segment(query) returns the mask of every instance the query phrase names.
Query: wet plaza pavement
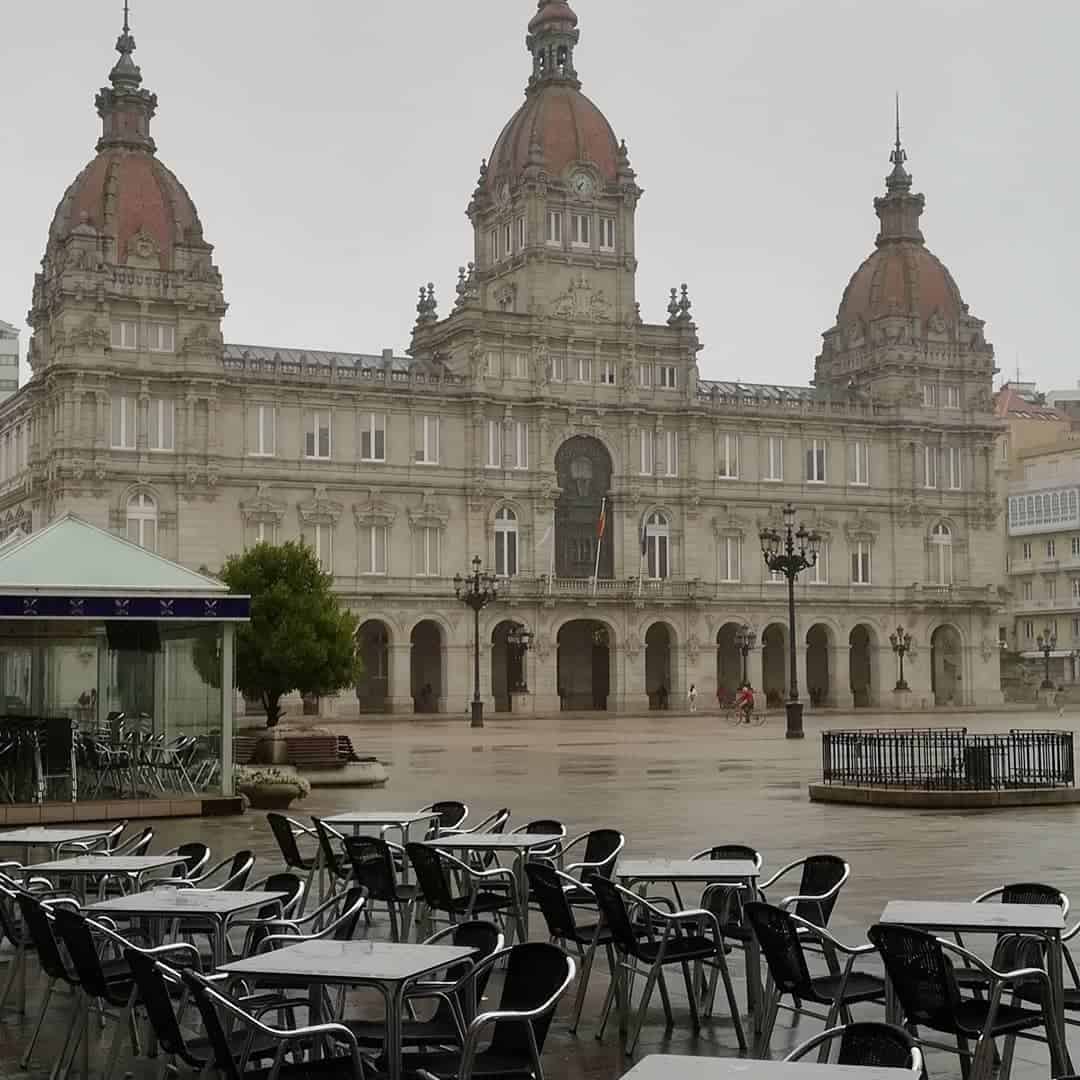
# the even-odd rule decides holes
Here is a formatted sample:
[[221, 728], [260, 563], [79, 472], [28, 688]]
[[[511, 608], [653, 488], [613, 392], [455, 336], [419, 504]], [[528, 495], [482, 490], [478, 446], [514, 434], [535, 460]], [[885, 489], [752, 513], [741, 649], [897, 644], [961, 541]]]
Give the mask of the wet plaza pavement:
[[[1072, 728], [1080, 716], [1031, 713], [897, 717], [807, 716], [805, 741], [785, 740], [781, 713], [762, 728], [732, 727], [715, 715], [615, 717], [594, 714], [536, 718], [489, 717], [483, 730], [470, 729], [467, 718], [373, 718], [351, 723], [319, 722], [350, 737], [359, 753], [374, 754], [389, 767], [391, 780], [384, 789], [319, 789], [291, 811], [298, 817], [357, 809], [416, 807], [441, 797], [468, 802], [473, 823], [503, 805], [512, 810], [510, 826], [549, 816], [564, 821], [571, 835], [592, 827], [615, 827], [627, 836], [626, 856], [683, 856], [720, 842], [745, 842], [764, 852], [764, 875], [805, 854], [830, 851], [849, 860], [853, 872], [839, 899], [830, 927], [842, 941], [859, 944], [889, 899], [968, 899], [1005, 881], [1043, 881], [1080, 899], [1080, 856], [1075, 842], [1080, 806], [960, 812], [867, 809], [809, 803], [806, 787], [819, 776], [822, 727], [964, 725], [977, 733], [1020, 728]], [[578, 1037], [566, 1033], [572, 995], [563, 1002], [545, 1050], [546, 1077], [618, 1077], [627, 1067], [612, 1029], [602, 1044], [593, 1039], [607, 978], [598, 960]], [[201, 839], [211, 845], [216, 858], [245, 847], [257, 852], [256, 877], [279, 867], [277, 851], [262, 814], [250, 812], [239, 819], [161, 822], [152, 849], [158, 852], [185, 840]], [[660, 1051], [714, 1055], [736, 1055], [737, 1040], [721, 1005], [697, 1038], [691, 1037], [681, 979], [671, 979], [676, 1028], [666, 1035], [659, 998], [655, 998], [635, 1056]], [[10, 1018], [0, 1025], [0, 1077], [22, 1075], [16, 1063], [27, 1029]], [[1020, 1041], [1012, 1074], [1020, 1078], [1047, 1076], [1046, 1048]], [[782, 1013], [773, 1041], [774, 1057], [820, 1030], [820, 1023], [805, 1017], [796, 1030]], [[53, 1042], [65, 1033], [58, 1022], [47, 1030], [31, 1076], [47, 1074]], [[931, 1076], [960, 1076], [956, 1056], [929, 1051]], [[739, 999], [744, 997], [741, 959], [731, 959]], [[856, 1016], [880, 1019], [880, 1009], [866, 1006]], [[155, 1070], [132, 1066], [137, 1077], [158, 1075]], [[532, 924], [534, 938], [542, 935], [539, 915]], [[1072, 1052], [1080, 1055], [1080, 1039], [1071, 1038]]]

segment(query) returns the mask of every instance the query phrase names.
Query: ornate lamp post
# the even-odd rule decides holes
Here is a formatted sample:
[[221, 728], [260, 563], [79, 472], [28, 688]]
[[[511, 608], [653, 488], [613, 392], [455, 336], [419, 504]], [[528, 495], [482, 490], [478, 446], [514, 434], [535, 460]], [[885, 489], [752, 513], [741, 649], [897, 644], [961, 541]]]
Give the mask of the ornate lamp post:
[[784, 574], [788, 583], [789, 656], [790, 671], [789, 678], [790, 691], [786, 705], [787, 738], [803, 738], [803, 705], [799, 700], [797, 676], [794, 586], [799, 573], [815, 565], [817, 561], [820, 538], [816, 532], [807, 530], [804, 525], [795, 526], [795, 507], [789, 503], [783, 509], [784, 531], [766, 528], [761, 531], [760, 538], [764, 561], [770, 572]]
[[735, 632], [734, 641], [742, 659], [742, 674], [741, 683], [746, 686], [748, 679], [748, 654], [756, 645], [756, 634], [752, 628], [743, 623]]
[[490, 603], [497, 599], [497, 583], [494, 575], [481, 572], [481, 559], [477, 556], [472, 559], [473, 571], [471, 575], [456, 575], [454, 579], [455, 596], [474, 612], [474, 694], [471, 706], [471, 726], [475, 728], [483, 727], [483, 704], [480, 694], [480, 640], [479, 619], [480, 611]]
[[1042, 634], [1038, 635], [1036, 640], [1038, 649], [1043, 653], [1045, 667], [1043, 680], [1040, 689], [1045, 690], [1053, 689], [1054, 685], [1050, 677], [1050, 662], [1051, 654], [1057, 647], [1057, 634], [1048, 626]]
[[506, 638], [507, 648], [512, 650], [517, 662], [518, 679], [515, 685], [509, 689], [515, 693], [528, 693], [527, 680], [525, 676], [524, 661], [525, 654], [530, 650], [533, 637], [532, 632], [515, 624], [508, 632]]
[[897, 626], [896, 630], [888, 636], [893, 650], [898, 658], [899, 666], [899, 676], [894, 689], [900, 691], [906, 691], [910, 689], [904, 677], [904, 658], [912, 649], [912, 636], [901, 626]]

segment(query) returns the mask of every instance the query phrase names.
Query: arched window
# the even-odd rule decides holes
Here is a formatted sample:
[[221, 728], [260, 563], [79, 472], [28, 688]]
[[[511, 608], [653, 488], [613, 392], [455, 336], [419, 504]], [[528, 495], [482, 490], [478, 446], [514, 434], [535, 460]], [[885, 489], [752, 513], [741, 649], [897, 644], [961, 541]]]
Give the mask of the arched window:
[[647, 578], [655, 580], [664, 579], [670, 577], [670, 531], [668, 519], [663, 513], [656, 511], [647, 517], [644, 530], [645, 538], [645, 557]]
[[951, 530], [944, 522], [940, 522], [933, 527], [931, 534], [931, 573], [936, 584], [943, 585], [951, 585], [953, 581], [952, 540]]
[[518, 573], [518, 524], [516, 514], [507, 506], [498, 510], [495, 516], [495, 559], [496, 575], [510, 578]]
[[144, 492], [140, 492], [131, 496], [127, 504], [126, 519], [127, 539], [143, 547], [156, 552], [157, 548], [157, 525], [158, 519], [157, 504], [152, 496]]

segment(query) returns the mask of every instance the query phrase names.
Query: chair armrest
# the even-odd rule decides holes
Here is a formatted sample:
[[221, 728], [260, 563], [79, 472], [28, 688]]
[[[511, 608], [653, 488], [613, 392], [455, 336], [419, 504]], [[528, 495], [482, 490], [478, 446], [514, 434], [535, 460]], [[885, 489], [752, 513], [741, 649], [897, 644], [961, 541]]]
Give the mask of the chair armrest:
[[789, 863], [778, 870], [766, 881], [759, 883], [759, 890], [767, 889], [782, 877], [793, 869], [801, 865], [805, 860], [799, 859]]
[[1005, 886], [999, 886], [986, 891], [976, 896], [972, 901], [972, 903], [981, 903], [993, 897], [1002, 895]]
[[996, 981], [1008, 983], [1034, 978], [1041, 978], [1049, 988], [1049, 977], [1046, 971], [1040, 968], [1027, 967], [1005, 972], [999, 971], [984, 961], [977, 955], [969, 950], [945, 939], [937, 938], [941, 946], [948, 951], [962, 957], [979, 971]]
[[841, 952], [851, 956], [864, 955], [875, 951], [875, 946], [869, 943], [853, 946], [848, 945], [842, 942], [826, 930], [807, 920], [793, 914], [789, 916], [796, 925]]
[[471, 876], [476, 879], [506, 878], [511, 882], [516, 884], [516, 879], [512, 870], [505, 868], [499, 867], [488, 870], [478, 870], [470, 867], [469, 870]]
[[837, 895], [845, 882], [841, 880], [823, 894], [797, 894], [783, 898], [777, 906], [786, 909], [801, 901], [810, 902], [821, 902], [832, 898]]

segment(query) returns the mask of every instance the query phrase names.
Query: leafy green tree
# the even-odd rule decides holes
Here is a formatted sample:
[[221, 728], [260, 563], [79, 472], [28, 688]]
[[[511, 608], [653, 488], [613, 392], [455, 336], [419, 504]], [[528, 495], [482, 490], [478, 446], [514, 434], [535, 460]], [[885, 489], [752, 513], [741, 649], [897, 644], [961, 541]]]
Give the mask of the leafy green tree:
[[[322, 696], [356, 684], [363, 668], [355, 647], [356, 618], [342, 606], [331, 590], [331, 575], [323, 573], [313, 552], [306, 545], [290, 541], [280, 545], [261, 543], [240, 555], [230, 556], [218, 577], [235, 593], [251, 595], [251, 621], [237, 626], [235, 667], [237, 687], [249, 698], [258, 699], [265, 710], [268, 728], [276, 725], [281, 716], [280, 698], [293, 691]], [[204, 649], [198, 651], [196, 661], [205, 678], [213, 684], [213, 671], [220, 671], [219, 658]]]

